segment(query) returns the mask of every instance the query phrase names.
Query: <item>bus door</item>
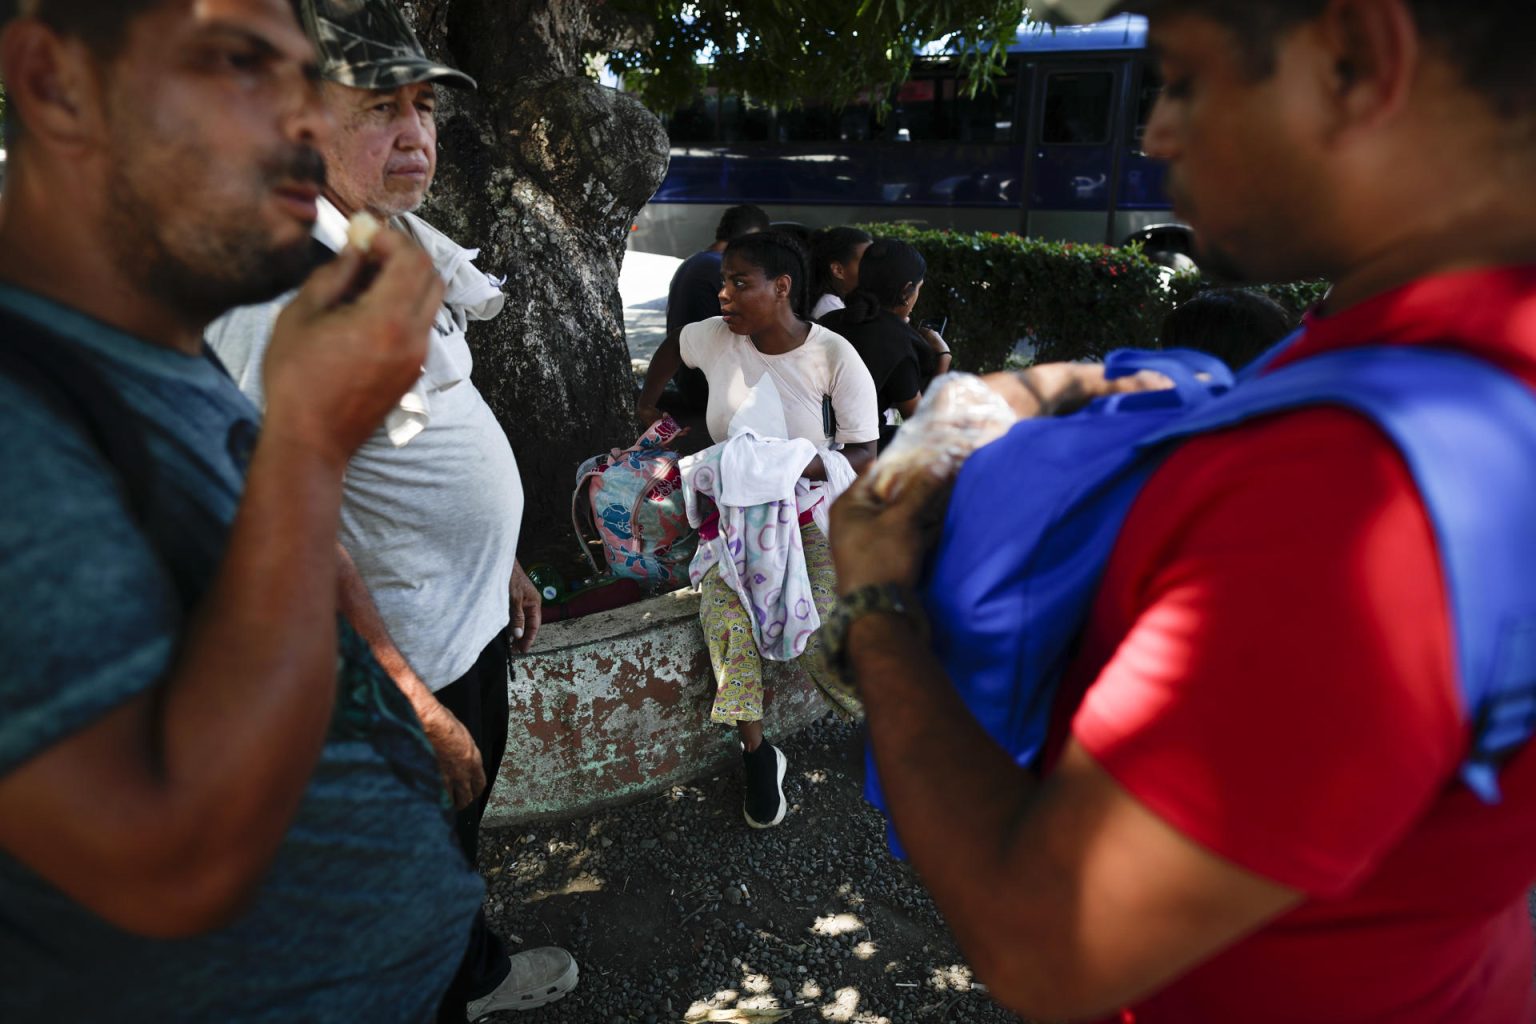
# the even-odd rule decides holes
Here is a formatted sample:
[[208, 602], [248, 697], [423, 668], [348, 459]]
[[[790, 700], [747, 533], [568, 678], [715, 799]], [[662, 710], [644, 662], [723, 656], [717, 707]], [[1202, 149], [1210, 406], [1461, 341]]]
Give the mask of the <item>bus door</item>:
[[1124, 121], [1125, 141], [1118, 199], [1115, 205], [1111, 241], [1118, 244], [1132, 238], [1141, 240], [1149, 251], [1172, 251], [1192, 255], [1192, 237], [1188, 228], [1175, 220], [1164, 187], [1166, 169], [1163, 163], [1148, 156], [1144, 150], [1145, 135], [1153, 107], [1162, 89], [1162, 81], [1156, 62], [1145, 57], [1134, 62], [1130, 71], [1135, 81], [1128, 95], [1128, 109], [1133, 115]]
[[1117, 154], [1125, 69], [1123, 61], [1052, 62], [1038, 64], [1030, 131], [1029, 165], [1025, 233], [1040, 238], [1098, 243], [1109, 241], [1109, 212], [1119, 190]]

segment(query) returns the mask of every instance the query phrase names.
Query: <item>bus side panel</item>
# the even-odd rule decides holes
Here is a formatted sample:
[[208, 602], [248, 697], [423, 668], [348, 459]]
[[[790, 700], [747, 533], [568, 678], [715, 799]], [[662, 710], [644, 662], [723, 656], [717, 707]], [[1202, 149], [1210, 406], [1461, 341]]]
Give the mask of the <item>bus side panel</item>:
[[1140, 152], [1147, 117], [1161, 85], [1145, 45], [1146, 21], [1128, 15], [1105, 24], [1051, 33], [1021, 30], [1006, 74], [994, 89], [968, 98], [951, 65], [940, 59], [921, 64], [912, 79], [891, 91], [885, 114], [875, 109], [873, 93], [834, 111], [812, 102], [776, 112], [706, 89], [668, 121], [674, 139], [669, 172], [657, 195], [638, 215], [629, 248], [684, 257], [712, 243], [715, 224], [724, 208], [741, 203], [760, 204], [773, 220], [816, 228], [835, 224], [897, 222], [969, 231], [1020, 232], [1045, 239], [1118, 243], [1140, 227], [1175, 222], [1163, 189], [1164, 168]]
[[1171, 219], [1170, 205], [1164, 189], [1166, 166], [1139, 153], [1130, 153], [1126, 159], [1118, 206], [1119, 210], [1148, 211], [1158, 211], [1163, 220]]
[[761, 205], [775, 221], [791, 221], [812, 228], [848, 223], [900, 221], [959, 230], [1008, 232], [1018, 230], [1024, 147], [924, 143], [795, 145], [754, 143], [716, 146], [674, 147], [668, 174], [660, 190], [640, 214], [630, 238], [630, 249], [685, 257], [712, 243], [715, 224], [725, 208], [740, 203]]
[[872, 206], [911, 204], [921, 205], [1018, 207], [1022, 147], [906, 143], [885, 145], [798, 145], [740, 144], [729, 147], [693, 147], [673, 149], [669, 174], [652, 202], [705, 201], [723, 203], [854, 205]]
[[[823, 204], [760, 204], [774, 223], [790, 222], [811, 229], [854, 223], [904, 223], [919, 227], [970, 232], [1009, 232], [1017, 229], [1017, 210], [1010, 208], [905, 205], [835, 206]], [[628, 249], [685, 258], [713, 243], [715, 226], [729, 204], [714, 202], [652, 203], [641, 210], [630, 235]], [[1094, 222], [1101, 233], [1103, 218], [1098, 215]]]

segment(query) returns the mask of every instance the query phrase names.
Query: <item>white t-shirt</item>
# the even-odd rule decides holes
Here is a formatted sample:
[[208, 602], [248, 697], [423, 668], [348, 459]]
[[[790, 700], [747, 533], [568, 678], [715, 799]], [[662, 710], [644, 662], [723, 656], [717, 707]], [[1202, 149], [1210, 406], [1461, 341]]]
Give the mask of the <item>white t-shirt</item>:
[[[437, 691], [470, 671], [482, 649], [510, 622], [509, 588], [525, 501], [519, 471], [506, 435], [470, 379], [472, 360], [463, 332], [464, 318], [450, 301], [438, 312], [430, 345], [440, 347], [452, 357], [438, 362], [457, 367], [463, 375], [457, 381], [429, 381], [430, 416], [420, 434], [398, 447], [382, 424], [352, 456], [346, 471], [339, 537], [355, 564], [395, 645], [428, 688]], [[277, 316], [293, 293], [267, 303], [234, 309], [210, 326], [205, 337], [238, 385], [259, 407], [264, 405], [261, 370]], [[440, 271], [459, 264], [439, 252], [433, 254]]]
[[829, 313], [835, 310], [845, 308], [845, 303], [843, 299], [834, 293], [829, 292], [823, 294], [816, 302], [812, 308], [810, 318], [818, 321]]
[[713, 442], [725, 441], [732, 417], [764, 375], [771, 375], [782, 402], [790, 439], [803, 437], [824, 448], [830, 445], [823, 427], [823, 398], [830, 395], [837, 424], [835, 440], [838, 444], [863, 443], [879, 439], [878, 403], [873, 379], [854, 347], [843, 337], [814, 323], [804, 344], [789, 352], [772, 356], [761, 353], [748, 336], [733, 334], [718, 316], [686, 326], [680, 333], [680, 352], [684, 364], [704, 371], [710, 387], [706, 421]]

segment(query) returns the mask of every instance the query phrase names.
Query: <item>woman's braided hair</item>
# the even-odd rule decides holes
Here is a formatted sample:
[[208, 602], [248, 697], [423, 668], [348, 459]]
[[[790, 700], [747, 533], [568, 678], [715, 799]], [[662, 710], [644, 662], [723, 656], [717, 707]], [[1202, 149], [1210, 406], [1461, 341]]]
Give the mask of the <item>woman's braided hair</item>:
[[893, 310], [903, 305], [910, 297], [909, 286], [923, 283], [926, 272], [926, 261], [915, 247], [898, 239], [878, 238], [866, 249], [861, 266], [858, 287], [846, 297], [847, 315], [852, 323], [866, 323], [875, 319], [881, 311]]
[[858, 245], [871, 243], [873, 239], [869, 233], [861, 229], [849, 226], [836, 226], [814, 232], [811, 241], [813, 297], [836, 292], [831, 266], [833, 262], [845, 264], [851, 261]]
[[793, 312], [801, 319], [808, 319], [809, 254], [799, 240], [786, 232], [772, 230], [739, 236], [730, 242], [724, 252], [726, 256], [735, 255], [761, 270], [770, 281], [786, 275], [791, 279], [789, 298]]

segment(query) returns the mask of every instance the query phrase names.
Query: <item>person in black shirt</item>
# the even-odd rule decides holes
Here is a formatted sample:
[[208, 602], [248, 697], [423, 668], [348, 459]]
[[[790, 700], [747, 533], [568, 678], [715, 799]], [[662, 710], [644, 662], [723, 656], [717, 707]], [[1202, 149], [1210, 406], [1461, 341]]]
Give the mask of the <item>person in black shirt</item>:
[[1202, 292], [1169, 313], [1161, 326], [1158, 347], [1195, 349], [1221, 358], [1233, 371], [1241, 370], [1294, 330], [1297, 324], [1296, 317], [1282, 306], [1262, 293], [1251, 289], [1225, 288]]
[[926, 269], [925, 260], [912, 245], [893, 239], [877, 239], [865, 251], [860, 265], [858, 287], [848, 296], [846, 308], [830, 312], [818, 322], [847, 339], [856, 349], [874, 378], [881, 415], [880, 448], [886, 446], [898, 428], [892, 413], [911, 416], [930, 381], [950, 368], [951, 356], [946, 341], [935, 331], [910, 324], [910, 315], [920, 295]]
[[861, 229], [849, 226], [838, 226], [817, 231], [811, 239], [812, 269], [812, 297], [811, 318], [818, 321], [824, 316], [845, 306], [845, 297], [858, 287], [858, 269], [863, 253], [873, 241], [873, 237]]

